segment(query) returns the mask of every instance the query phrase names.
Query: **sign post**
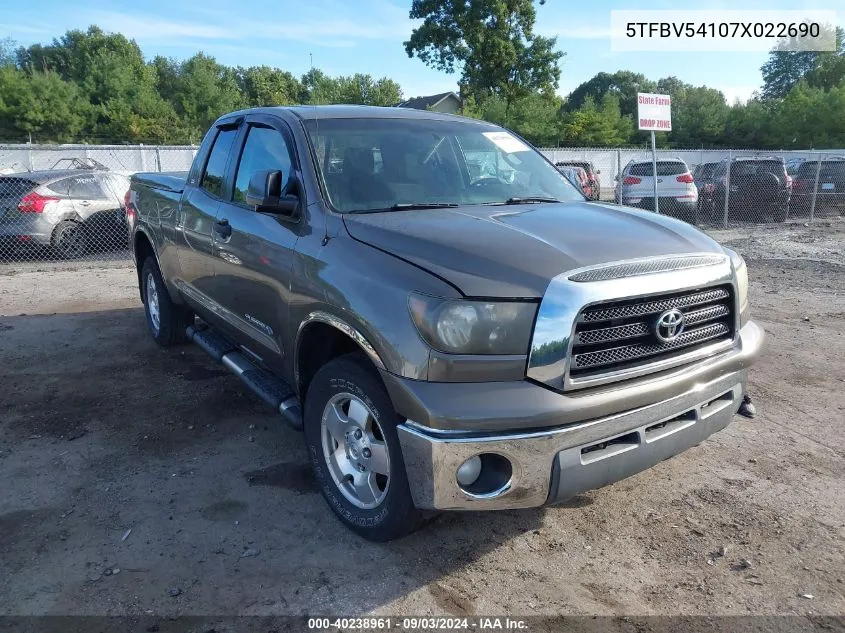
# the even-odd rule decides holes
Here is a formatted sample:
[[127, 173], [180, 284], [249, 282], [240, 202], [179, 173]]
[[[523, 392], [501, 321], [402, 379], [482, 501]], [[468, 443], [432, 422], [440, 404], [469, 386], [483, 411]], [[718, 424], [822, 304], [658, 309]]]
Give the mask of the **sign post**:
[[654, 211], [659, 213], [659, 205], [655, 131], [671, 131], [671, 95], [665, 95], [649, 93], [638, 93], [638, 130], [650, 131], [652, 152]]

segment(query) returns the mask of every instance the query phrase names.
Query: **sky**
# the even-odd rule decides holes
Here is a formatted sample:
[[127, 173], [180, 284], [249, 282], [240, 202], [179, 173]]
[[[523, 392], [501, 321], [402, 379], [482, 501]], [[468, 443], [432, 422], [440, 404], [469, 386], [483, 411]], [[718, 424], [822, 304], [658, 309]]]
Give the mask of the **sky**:
[[[410, 0], [154, 0], [30, 0], [4, 3], [0, 7], [0, 38], [10, 37], [20, 44], [47, 43], [71, 29], [84, 29], [93, 24], [135, 39], [148, 59], [158, 55], [186, 59], [200, 50], [215, 57], [220, 62], [232, 66], [270, 65], [301, 75], [313, 65], [332, 75], [362, 73], [393, 78], [402, 86], [405, 98], [457, 90], [457, 77], [430, 69], [417, 59], [409, 59], [402, 46], [416, 23], [408, 18]], [[651, 0], [647, 3], [625, 0], [549, 0], [537, 9], [536, 32], [557, 38], [557, 49], [566, 53], [562, 61], [559, 93], [564, 96], [597, 73], [631, 69], [655, 80], [672, 74], [688, 83], [719, 88], [730, 102], [748, 99], [761, 85], [760, 66], [766, 61], [766, 53], [700, 53], [612, 52], [610, 41], [610, 11], [614, 9], [719, 9], [739, 8], [729, 0], [703, 0], [680, 8], [676, 0]], [[838, 0], [745, 0], [741, 9], [838, 9], [838, 24], [845, 24], [845, 13]]]

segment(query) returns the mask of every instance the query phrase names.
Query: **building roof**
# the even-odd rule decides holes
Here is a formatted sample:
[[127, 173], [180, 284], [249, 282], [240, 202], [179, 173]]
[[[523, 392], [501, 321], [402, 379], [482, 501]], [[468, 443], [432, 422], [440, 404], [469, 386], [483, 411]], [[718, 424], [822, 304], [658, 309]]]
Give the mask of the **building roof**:
[[450, 90], [449, 92], [441, 93], [435, 95], [416, 97], [400, 103], [396, 107], [416, 109], [421, 110], [425, 110], [430, 107], [434, 107], [441, 102], [451, 96], [460, 103], [460, 99], [456, 93]]

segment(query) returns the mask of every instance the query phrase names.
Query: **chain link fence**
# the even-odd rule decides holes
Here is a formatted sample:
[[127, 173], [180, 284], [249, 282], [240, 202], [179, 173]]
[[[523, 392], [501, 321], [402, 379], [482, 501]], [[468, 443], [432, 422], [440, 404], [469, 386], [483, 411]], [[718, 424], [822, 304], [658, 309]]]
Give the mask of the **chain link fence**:
[[34, 262], [81, 262], [124, 261], [129, 260], [128, 233], [124, 211], [124, 200], [132, 174], [144, 171], [188, 171], [197, 147], [96, 146], [82, 145], [45, 146], [29, 145], [0, 145], [0, 267], [8, 268]]
[[[588, 197], [642, 208], [673, 216], [706, 228], [747, 225], [750, 233], [759, 224], [791, 220], [811, 221], [842, 216], [845, 211], [845, 152], [714, 150], [659, 150], [655, 174], [650, 151], [642, 149], [549, 148], [541, 150], [553, 163], [584, 168], [584, 184]], [[131, 174], [142, 171], [188, 171], [197, 149], [193, 146], [0, 145], [0, 267], [8, 268], [16, 263], [38, 261], [126, 261], [129, 257], [123, 202]]]
[[646, 209], [673, 216], [706, 228], [748, 225], [749, 232], [758, 224], [796, 220], [810, 221], [840, 217], [845, 213], [845, 151], [796, 151], [780, 152], [745, 150], [658, 150], [655, 173], [650, 150], [577, 148], [547, 148], [540, 150], [557, 165], [582, 167], [587, 173], [587, 181], [593, 193], [602, 200]]

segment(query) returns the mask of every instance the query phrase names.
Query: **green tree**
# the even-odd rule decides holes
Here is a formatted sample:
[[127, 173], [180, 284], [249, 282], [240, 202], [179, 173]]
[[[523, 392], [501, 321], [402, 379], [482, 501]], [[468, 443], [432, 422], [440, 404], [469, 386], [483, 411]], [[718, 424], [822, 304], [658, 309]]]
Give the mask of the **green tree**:
[[316, 105], [323, 104], [355, 104], [385, 106], [392, 106], [402, 101], [402, 91], [398, 83], [386, 77], [375, 79], [369, 74], [357, 74], [350, 76], [331, 77], [318, 69], [312, 69], [301, 78], [299, 97], [301, 103]]
[[762, 97], [767, 100], [783, 98], [801, 79], [807, 79], [811, 86], [830, 88], [839, 83], [845, 78], [845, 31], [837, 26], [835, 33], [836, 49], [832, 51], [811, 51], [787, 50], [789, 46], [794, 46], [794, 37], [779, 42], [770, 53], [767, 61], [761, 68], [763, 79]]
[[566, 103], [566, 110], [575, 111], [582, 107], [588, 97], [592, 97], [593, 103], [600, 103], [606, 93], [618, 97], [621, 114], [625, 116], [637, 117], [637, 92], [655, 92], [656, 84], [641, 74], [628, 71], [618, 71], [612, 74], [603, 72], [599, 73], [589, 80], [579, 85], [569, 96]]
[[480, 101], [493, 94], [504, 99], [507, 114], [515, 102], [534, 92], [552, 93], [557, 87], [560, 76], [559, 62], [564, 54], [555, 50], [556, 38], [546, 38], [533, 33], [536, 16], [533, 0], [413, 0], [409, 18], [423, 20], [422, 24], [413, 30], [410, 39], [404, 43], [409, 58], [416, 56], [427, 65], [447, 73], [453, 73], [460, 69], [462, 74], [460, 83]]
[[730, 107], [725, 124], [725, 131], [723, 145], [733, 148], [768, 148], [773, 147], [772, 142], [771, 127], [772, 115], [771, 108], [760, 99], [751, 99], [745, 104], [737, 103]]
[[242, 108], [245, 104], [244, 96], [238, 86], [237, 76], [234, 69], [219, 64], [214, 58], [202, 53], [198, 53], [180, 65], [177, 85], [173, 104], [177, 113], [181, 118], [185, 134], [190, 142], [198, 142], [213, 122], [221, 115]]
[[536, 146], [555, 146], [559, 139], [559, 114], [561, 106], [561, 99], [555, 95], [532, 93], [512, 104], [509, 111], [504, 98], [494, 95], [479, 102], [471, 95], [464, 100], [461, 114], [474, 118], [480, 119], [508, 127], [525, 138]]
[[54, 73], [77, 87], [81, 95], [91, 107], [84, 110], [90, 119], [85, 126], [87, 134], [99, 140], [122, 142], [135, 142], [174, 139], [178, 122], [172, 109], [157, 91], [155, 71], [145, 61], [138, 45], [122, 35], [106, 33], [92, 25], [87, 31], [73, 30], [46, 46], [36, 45], [19, 51], [19, 64], [33, 75]]
[[255, 67], [237, 69], [238, 86], [243, 93], [246, 104], [250, 106], [262, 106], [285, 105], [296, 103], [300, 88], [299, 82], [291, 73], [264, 65]]
[[836, 31], [836, 51], [822, 52], [816, 60], [814, 68], [806, 74], [806, 78], [810, 86], [828, 90], [838, 86], [842, 86], [845, 81], [845, 29], [838, 27]]
[[622, 115], [618, 95], [606, 92], [597, 106], [592, 96], [587, 96], [581, 107], [574, 111], [565, 113], [562, 128], [563, 143], [574, 146], [615, 146], [625, 144], [629, 141], [633, 133], [633, 124], [631, 115]]
[[338, 81], [340, 88], [342, 102], [368, 105], [385, 106], [393, 106], [402, 101], [402, 94], [401, 87], [394, 81], [386, 77], [376, 80], [371, 75], [358, 73], [350, 77], [339, 77]]
[[26, 73], [8, 65], [0, 67], [0, 137], [13, 140], [26, 138], [31, 134], [35, 142], [68, 142], [78, 140], [90, 118], [89, 113], [90, 106], [74, 83], [64, 81], [57, 73], [51, 72]]
[[768, 141], [771, 146], [785, 148], [800, 148], [813, 147], [818, 148], [841, 147], [845, 146], [845, 84], [828, 90], [809, 86], [807, 82], [802, 81], [790, 90], [773, 113], [773, 131]]
[[668, 77], [658, 80], [655, 90], [661, 94], [670, 94], [672, 102], [673, 131], [669, 133], [668, 140], [673, 146], [690, 148], [704, 146], [711, 147], [723, 144], [726, 124], [729, 109], [723, 94], [714, 88], [698, 87], [686, 83], [675, 77]]
[[341, 96], [339, 87], [337, 81], [327, 75], [321, 69], [312, 69], [302, 76], [300, 84], [299, 103], [314, 105], [340, 103]]

